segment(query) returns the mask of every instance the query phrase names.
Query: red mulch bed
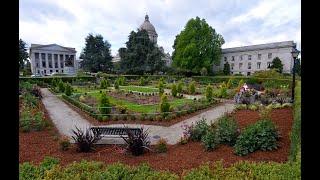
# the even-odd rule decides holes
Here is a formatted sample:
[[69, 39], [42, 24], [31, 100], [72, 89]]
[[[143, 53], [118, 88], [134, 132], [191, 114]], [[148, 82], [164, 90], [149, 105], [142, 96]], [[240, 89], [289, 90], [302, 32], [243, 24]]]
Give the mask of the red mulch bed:
[[[290, 144], [289, 133], [291, 130], [293, 118], [293, 112], [291, 108], [273, 110], [271, 117], [273, 121], [277, 126], [283, 137], [279, 140], [280, 148], [273, 151], [258, 151], [250, 154], [244, 157], [241, 157], [233, 154], [233, 148], [225, 145], [222, 145], [212, 152], [206, 152], [200, 142], [191, 142], [185, 145], [174, 145], [168, 147], [168, 152], [164, 154], [160, 154], [153, 152], [148, 152], [141, 156], [136, 157], [126, 154], [124, 154], [119, 151], [119, 147], [109, 145], [97, 147], [96, 152], [86, 153], [77, 153], [73, 147], [67, 151], [60, 151], [58, 141], [54, 141], [52, 130], [47, 130], [40, 132], [20, 133], [19, 138], [19, 162], [32, 161], [37, 164], [46, 156], [53, 156], [59, 158], [63, 166], [74, 161], [79, 161], [83, 159], [90, 160], [101, 161], [107, 164], [118, 162], [122, 162], [129, 165], [137, 165], [146, 162], [152, 167], [157, 170], [168, 170], [179, 175], [183, 174], [183, 171], [198, 167], [202, 164], [208, 162], [212, 163], [219, 160], [222, 160], [226, 166], [241, 160], [254, 161], [265, 161], [286, 162], [289, 154]], [[258, 120], [258, 112], [247, 110], [241, 110], [234, 113], [233, 115], [239, 123], [242, 128]]]

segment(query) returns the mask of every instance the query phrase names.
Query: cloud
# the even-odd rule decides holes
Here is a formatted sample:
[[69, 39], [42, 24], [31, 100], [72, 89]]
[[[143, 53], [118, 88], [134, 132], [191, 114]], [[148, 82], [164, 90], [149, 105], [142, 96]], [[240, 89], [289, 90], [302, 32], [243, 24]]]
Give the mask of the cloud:
[[276, 41], [293, 40], [301, 44], [301, 2], [296, 0], [282, 1], [278, 0], [272, 1], [260, 1], [250, 0], [246, 1], [236, 0], [222, 1], [224, 0], [199, 0], [195, 1], [189, 0], [161, 0], [157, 1], [139, 0], [135, 1], [125, 0], [45, 0], [20, 0], [19, 7], [19, 36], [29, 44], [33, 43], [46, 44], [55, 43], [71, 47], [75, 47], [79, 55], [83, 48], [85, 43], [85, 38], [89, 33], [100, 34], [111, 43], [112, 53], [114, 56], [120, 47], [124, 47], [130, 32], [137, 29], [143, 22], [145, 14], [148, 13], [151, 22], [155, 27], [158, 34], [158, 45], [163, 46], [166, 52], [172, 53], [173, 49], [172, 46], [176, 35], [181, 32], [189, 19], [198, 16], [205, 19], [220, 34], [224, 37], [225, 43], [222, 48], [262, 43], [266, 43]]

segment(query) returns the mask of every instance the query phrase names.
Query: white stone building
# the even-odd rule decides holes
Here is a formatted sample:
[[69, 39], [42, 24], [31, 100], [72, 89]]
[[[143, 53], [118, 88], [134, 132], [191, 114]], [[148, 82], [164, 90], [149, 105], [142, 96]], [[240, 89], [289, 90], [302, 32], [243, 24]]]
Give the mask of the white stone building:
[[76, 73], [75, 62], [76, 56], [76, 52], [75, 48], [65, 47], [55, 44], [44, 45], [36, 44], [31, 44], [29, 56], [30, 56], [31, 68], [32, 74], [48, 75], [53, 73], [57, 73], [74, 74]]
[[293, 58], [291, 52], [296, 48], [296, 44], [292, 41], [282, 41], [284, 42], [279, 42], [264, 44], [255, 45], [229, 48], [222, 49], [221, 63], [218, 66], [216, 65], [213, 66], [213, 70], [215, 71], [223, 70], [224, 65], [227, 61], [230, 65], [231, 74], [238, 74], [240, 73], [247, 76], [252, 74], [257, 71], [266, 70], [270, 67], [274, 58], [277, 57], [280, 59], [283, 65], [283, 73], [291, 73], [293, 66]]

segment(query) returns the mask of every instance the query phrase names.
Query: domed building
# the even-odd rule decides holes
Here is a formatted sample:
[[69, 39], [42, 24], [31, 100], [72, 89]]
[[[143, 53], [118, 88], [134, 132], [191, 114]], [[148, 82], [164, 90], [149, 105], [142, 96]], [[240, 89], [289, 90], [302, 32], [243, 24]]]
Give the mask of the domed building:
[[157, 34], [155, 29], [153, 25], [150, 23], [148, 15], [145, 16], [145, 21], [140, 25], [139, 30], [146, 30], [148, 32], [149, 38], [153, 43], [157, 44], [157, 40], [158, 34]]

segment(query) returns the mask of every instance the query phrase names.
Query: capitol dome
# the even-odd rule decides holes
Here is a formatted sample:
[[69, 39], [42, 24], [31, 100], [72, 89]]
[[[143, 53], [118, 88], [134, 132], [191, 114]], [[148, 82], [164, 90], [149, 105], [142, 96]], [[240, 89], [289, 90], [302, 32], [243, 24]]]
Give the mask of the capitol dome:
[[148, 33], [150, 40], [156, 44], [157, 42], [157, 38], [158, 36], [154, 27], [150, 22], [149, 19], [148, 15], [145, 16], [145, 22], [144, 20], [143, 24], [141, 24], [139, 29], [142, 30], [146, 30]]

